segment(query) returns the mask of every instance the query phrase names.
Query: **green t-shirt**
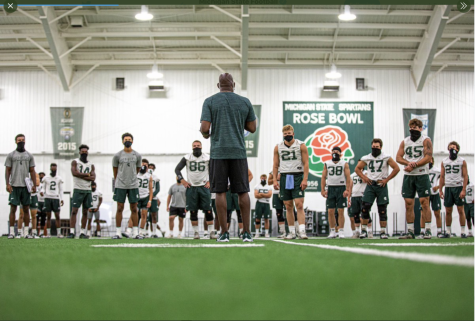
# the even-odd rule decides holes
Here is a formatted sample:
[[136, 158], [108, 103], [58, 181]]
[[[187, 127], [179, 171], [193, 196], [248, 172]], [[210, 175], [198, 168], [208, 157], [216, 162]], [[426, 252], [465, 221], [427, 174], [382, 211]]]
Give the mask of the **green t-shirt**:
[[247, 159], [246, 153], [244, 137], [245, 126], [246, 122], [253, 122], [256, 118], [251, 102], [246, 98], [238, 95], [232, 92], [220, 92], [206, 99], [204, 102], [202, 110], [201, 121], [206, 121], [211, 122], [211, 151], [210, 155], [211, 159]]

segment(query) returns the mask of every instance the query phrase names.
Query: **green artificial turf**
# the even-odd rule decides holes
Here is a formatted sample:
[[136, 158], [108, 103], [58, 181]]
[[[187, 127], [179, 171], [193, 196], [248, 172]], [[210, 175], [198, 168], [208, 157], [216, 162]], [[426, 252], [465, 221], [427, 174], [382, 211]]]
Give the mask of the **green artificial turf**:
[[[170, 243], [175, 244], [217, 244], [209, 240], [148, 239], [144, 240], [97, 240], [42, 239], [34, 240], [0, 238], [0, 319], [129, 319], [178, 319], [182, 320], [207, 319], [343, 319], [454, 320], [474, 318], [474, 268], [427, 263], [350, 253], [326, 249], [283, 244], [267, 240], [259, 240], [254, 243], [266, 246], [251, 248], [95, 248], [90, 245], [123, 243], [144, 244]], [[329, 244], [338, 246], [359, 247], [381, 250], [474, 257], [474, 246], [434, 247], [380, 247], [362, 244], [381, 242], [394, 243], [424, 242], [443, 243], [473, 242], [473, 239], [460, 239], [420, 241], [378, 240], [338, 240], [313, 239], [306, 241], [291, 241], [296, 243]], [[228, 244], [242, 244], [240, 240], [234, 239]]]

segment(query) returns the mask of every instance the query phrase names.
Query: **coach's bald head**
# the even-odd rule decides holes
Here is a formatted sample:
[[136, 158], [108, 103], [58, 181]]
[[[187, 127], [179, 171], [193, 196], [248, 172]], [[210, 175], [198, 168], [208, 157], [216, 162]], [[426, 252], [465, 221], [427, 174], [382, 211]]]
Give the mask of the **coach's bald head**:
[[232, 75], [228, 73], [224, 73], [219, 76], [219, 82], [217, 85], [220, 90], [220, 92], [234, 92], [235, 83], [234, 83]]

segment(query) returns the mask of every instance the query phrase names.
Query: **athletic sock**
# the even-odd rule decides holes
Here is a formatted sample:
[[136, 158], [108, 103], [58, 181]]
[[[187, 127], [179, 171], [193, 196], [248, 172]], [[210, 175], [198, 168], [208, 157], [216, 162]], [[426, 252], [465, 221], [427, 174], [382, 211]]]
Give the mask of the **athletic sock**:
[[442, 232], [442, 228], [437, 228], [437, 232], [440, 233]]
[[156, 234], [157, 232], [157, 223], [152, 223], [152, 230], [153, 234]]
[[121, 227], [116, 227], [116, 234], [117, 236], [121, 236]]
[[299, 224], [297, 220], [295, 221], [294, 222], [294, 226], [297, 231], [299, 228]]
[[86, 234], [86, 230], [81, 228], [81, 234]]
[[209, 225], [208, 228], [208, 232], [211, 232], [209, 233], [214, 232], [214, 225]]
[[139, 231], [139, 228], [137, 227], [133, 227], [132, 229], [133, 237], [137, 236]]
[[386, 234], [386, 227], [381, 227], [380, 232]]
[[281, 233], [285, 233], [285, 224], [279, 224], [279, 229]]
[[367, 231], [367, 225], [363, 225], [361, 226], [362, 230], [363, 231]]
[[429, 230], [430, 232], [431, 228], [431, 222], [426, 222], [425, 225], [425, 230]]
[[336, 228], [331, 228], [330, 231], [330, 235], [335, 235], [336, 234], [335, 229]]
[[239, 228], [240, 235], [241, 234], [243, 234], [243, 228]]
[[37, 230], [35, 229], [33, 229], [32, 232], [33, 235], [37, 235]]
[[407, 226], [409, 232], [410, 230], [413, 234], [414, 230], [414, 223], [408, 223]]
[[147, 231], [144, 229], [140, 228], [140, 234], [145, 235], [146, 235]]
[[97, 231], [97, 236], [101, 236], [101, 231]]
[[269, 235], [267, 234], [269, 234], [269, 229], [265, 229], [265, 234]]
[[71, 234], [75, 234], [75, 228], [70, 228], [70, 232]]
[[339, 230], [339, 235], [344, 235], [344, 230], [345, 229], [341, 228]]
[[195, 233], [199, 233], [199, 227], [197, 224], [196, 226], [192, 226]]
[[128, 227], [127, 230], [127, 234], [130, 235], [132, 234], [132, 228]]
[[299, 227], [299, 232], [304, 233], [305, 233], [305, 224], [300, 224]]
[[420, 234], [425, 234], [425, 229], [423, 228], [421, 228]]
[[295, 226], [289, 226], [290, 233], [296, 234], [295, 233]]
[[468, 233], [471, 234], [472, 234], [472, 229], [468, 229]]
[[61, 235], [61, 228], [57, 228], [57, 236]]
[[92, 230], [87, 230], [87, 236], [90, 236], [91, 238], [92, 234]]
[[51, 229], [49, 228], [47, 228], [47, 235], [51, 236]]
[[25, 236], [29, 234], [29, 227], [28, 226], [24, 226], [23, 229], [23, 235]]
[[464, 234], [465, 234], [465, 226], [461, 226], [461, 233]]
[[448, 234], [451, 234], [451, 226], [446, 226], [446, 230]]

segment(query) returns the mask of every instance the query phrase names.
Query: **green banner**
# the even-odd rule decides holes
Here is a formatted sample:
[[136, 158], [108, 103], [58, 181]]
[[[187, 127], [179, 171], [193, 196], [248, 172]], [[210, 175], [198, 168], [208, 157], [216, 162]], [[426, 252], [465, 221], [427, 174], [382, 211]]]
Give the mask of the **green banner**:
[[319, 192], [322, 172], [326, 161], [331, 160], [331, 149], [337, 145], [342, 151], [342, 159], [348, 162], [351, 171], [353, 172], [359, 158], [371, 152], [371, 142], [374, 137], [373, 118], [373, 102], [283, 102], [283, 125], [289, 124], [294, 127], [295, 137], [306, 144], [309, 154], [309, 175], [307, 192]]
[[258, 151], [260, 131], [260, 123], [261, 109], [261, 105], [253, 105], [254, 111], [256, 115], [257, 121], [257, 128], [255, 133], [253, 134], [245, 130], [244, 134], [245, 138], [245, 142], [246, 150], [247, 157], [257, 157], [258, 155]]
[[80, 146], [82, 138], [83, 117], [84, 107], [50, 107], [51, 114], [52, 136], [53, 140], [54, 158], [57, 159], [72, 159], [78, 157], [79, 155], [78, 147]]
[[436, 116], [437, 109], [403, 109], [404, 131], [404, 137], [410, 136], [409, 128], [409, 124], [408, 126], [410, 120], [416, 118], [422, 121], [423, 125], [423, 129], [422, 134], [427, 136], [431, 138], [432, 142], [434, 142], [434, 136]]

